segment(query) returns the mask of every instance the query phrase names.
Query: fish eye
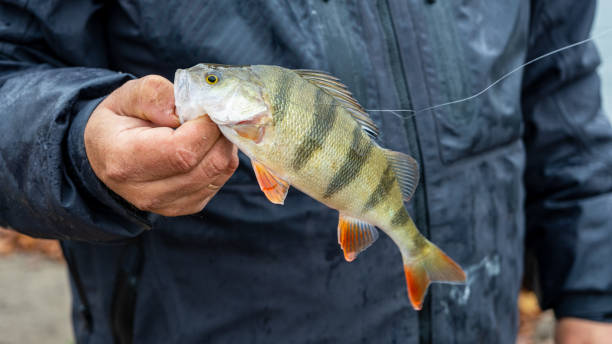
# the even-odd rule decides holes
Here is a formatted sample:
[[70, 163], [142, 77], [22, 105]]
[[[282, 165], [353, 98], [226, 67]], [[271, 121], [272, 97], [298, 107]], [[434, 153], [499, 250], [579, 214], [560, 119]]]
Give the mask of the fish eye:
[[205, 79], [208, 84], [212, 85], [216, 84], [219, 80], [219, 77], [217, 75], [213, 74], [209, 74]]

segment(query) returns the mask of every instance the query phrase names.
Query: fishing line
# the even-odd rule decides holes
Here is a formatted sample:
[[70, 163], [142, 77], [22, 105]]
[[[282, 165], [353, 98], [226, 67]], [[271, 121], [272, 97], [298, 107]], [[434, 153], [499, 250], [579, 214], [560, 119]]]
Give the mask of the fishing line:
[[[611, 33], [612, 32], [612, 28], [608, 28], [600, 33], [589, 38], [568, 45], [549, 52], [535, 58], [515, 68], [503, 75], [495, 81], [480, 91], [467, 97], [431, 106], [416, 110], [410, 109], [366, 109], [367, 112], [386, 112], [394, 115], [401, 119], [409, 119], [414, 117], [419, 113], [432, 110], [451, 105], [469, 101], [478, 97], [485, 93], [492, 88], [518, 71], [538, 61], [550, 56], [564, 51], [587, 43], [603, 37]], [[402, 115], [398, 112], [407, 112], [412, 115]]]

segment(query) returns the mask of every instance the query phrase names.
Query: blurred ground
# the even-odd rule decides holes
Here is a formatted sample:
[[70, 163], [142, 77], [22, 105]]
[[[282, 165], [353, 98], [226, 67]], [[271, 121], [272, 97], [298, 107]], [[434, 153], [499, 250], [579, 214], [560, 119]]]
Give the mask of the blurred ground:
[[67, 274], [57, 242], [50, 240], [37, 240], [9, 231], [0, 228], [0, 344], [43, 343], [56, 344], [64, 344], [73, 343], [70, 315], [70, 299]]
[[69, 293], [67, 287], [67, 277], [64, 265], [58, 262], [49, 260], [41, 255], [19, 253], [0, 259], [0, 273], [3, 277], [0, 281], [0, 288], [2, 295], [0, 302], [0, 344], [33, 343], [72, 343], [72, 332], [69, 314]]
[[554, 315], [552, 311], [542, 312], [539, 307], [536, 296], [532, 292], [522, 291], [519, 296], [518, 306], [520, 317], [520, 326], [517, 340], [517, 344], [553, 344], [555, 321]]

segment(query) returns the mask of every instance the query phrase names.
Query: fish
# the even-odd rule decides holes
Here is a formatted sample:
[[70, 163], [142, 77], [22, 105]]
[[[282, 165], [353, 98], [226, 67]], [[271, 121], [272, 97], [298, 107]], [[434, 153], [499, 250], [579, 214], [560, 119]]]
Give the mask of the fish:
[[379, 238], [378, 228], [385, 232], [398, 247], [402, 257], [408, 297], [414, 310], [421, 310], [430, 283], [464, 283], [467, 277], [461, 267], [439, 248], [419, 233], [404, 204], [413, 196], [419, 180], [419, 163], [409, 155], [381, 147], [375, 140], [379, 131], [372, 119], [339, 79], [325, 72], [305, 69], [294, 70], [281, 67], [264, 65], [234, 66], [211, 64], [199, 64], [190, 68], [176, 70], [174, 84], [176, 111], [181, 123], [206, 115], [217, 125], [223, 135], [249, 157], [260, 188], [270, 202], [283, 205], [290, 185], [340, 213], [337, 231], [338, 241], [346, 260], [350, 262]]

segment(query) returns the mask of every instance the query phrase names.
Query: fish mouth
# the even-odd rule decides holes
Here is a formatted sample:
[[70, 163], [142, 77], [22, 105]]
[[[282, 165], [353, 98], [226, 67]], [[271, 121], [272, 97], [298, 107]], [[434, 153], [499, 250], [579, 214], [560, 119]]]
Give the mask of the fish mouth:
[[175, 102], [179, 102], [188, 99], [189, 92], [187, 79], [188, 75], [186, 70], [182, 69], [177, 69], [175, 73], [174, 82], [174, 88]]
[[266, 125], [271, 117], [270, 112], [266, 110], [250, 115], [247, 119], [241, 120], [212, 120], [218, 125], [222, 125], [230, 128], [235, 126], [252, 125]]
[[190, 102], [191, 90], [189, 80], [189, 73], [183, 69], [177, 69], [175, 73], [174, 82], [174, 93], [176, 112], [179, 118], [181, 124], [187, 121], [204, 115], [204, 113]]

